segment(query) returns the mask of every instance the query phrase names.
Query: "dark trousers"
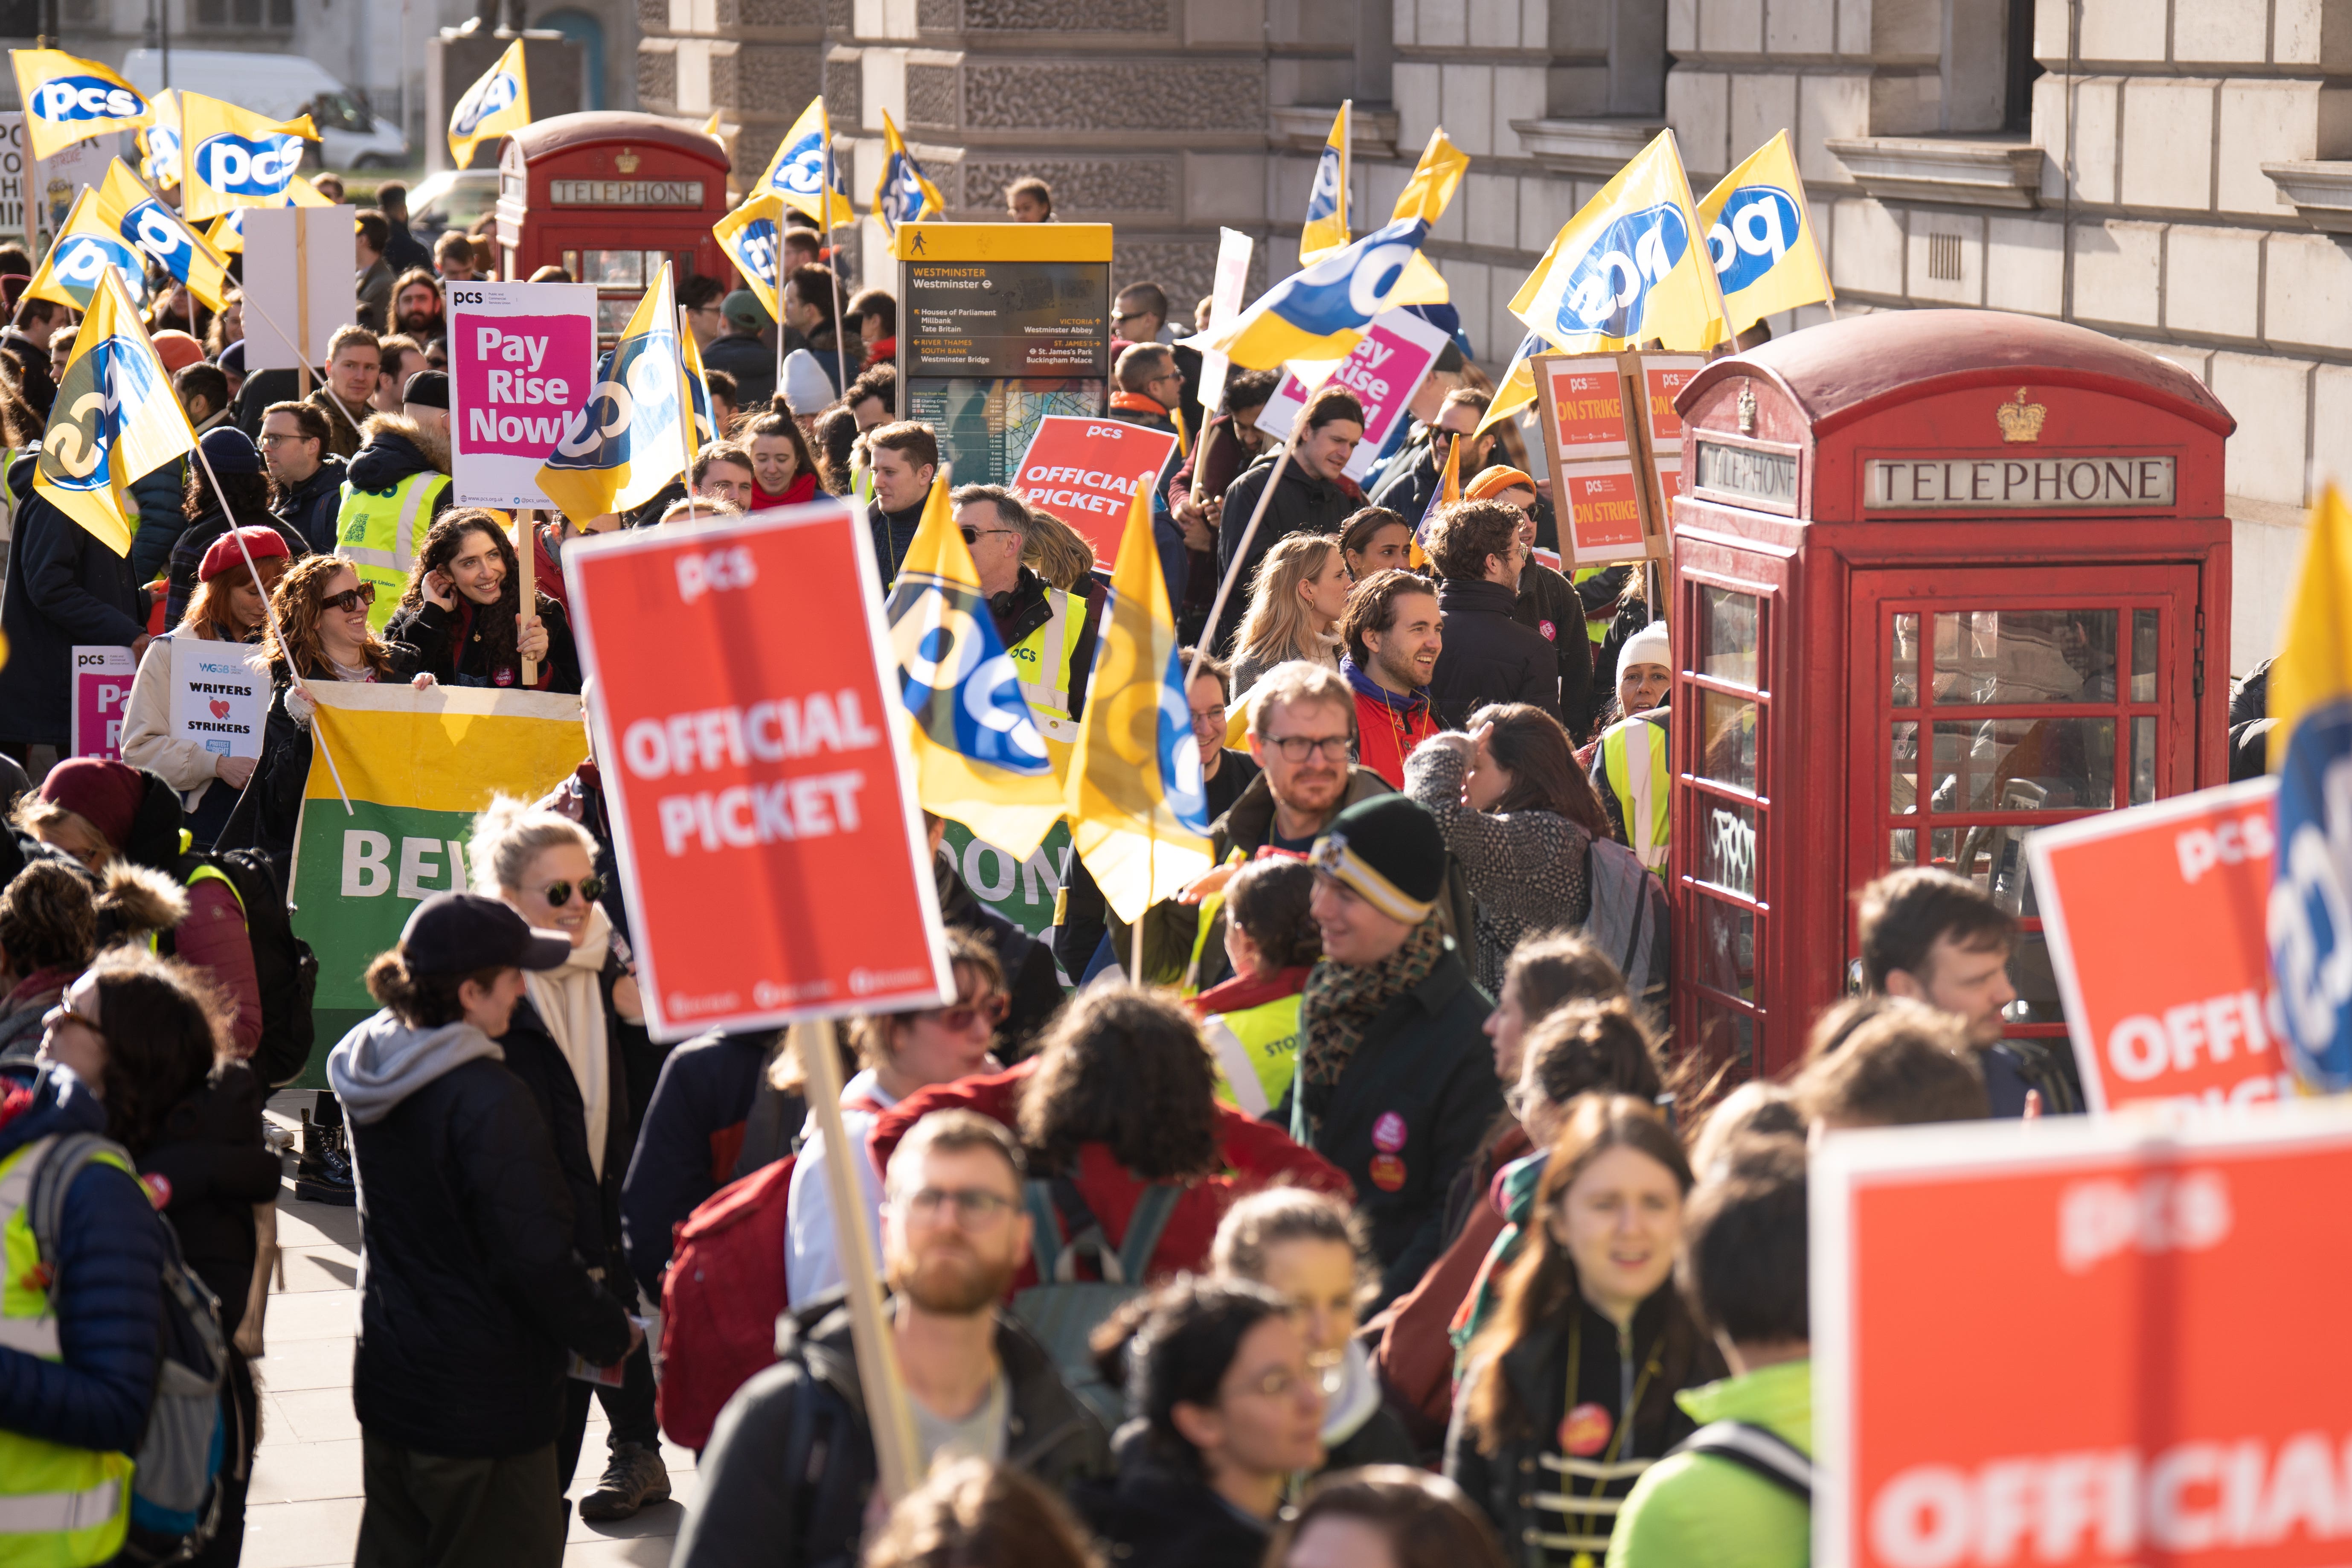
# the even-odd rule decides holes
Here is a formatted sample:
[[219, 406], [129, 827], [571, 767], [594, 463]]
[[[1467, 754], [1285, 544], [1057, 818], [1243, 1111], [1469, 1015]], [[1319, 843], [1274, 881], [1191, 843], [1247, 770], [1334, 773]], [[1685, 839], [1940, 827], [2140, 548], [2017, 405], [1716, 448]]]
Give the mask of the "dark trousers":
[[552, 1443], [520, 1455], [490, 1458], [462, 1458], [424, 1454], [363, 1433], [364, 1505], [355, 1555], [355, 1568], [561, 1568], [566, 1521]]
[[564, 1423], [556, 1447], [560, 1485], [567, 1489], [576, 1472], [584, 1443], [585, 1427], [592, 1397], [603, 1404], [610, 1426], [609, 1445], [615, 1447], [631, 1441], [657, 1451], [659, 1434], [649, 1347], [642, 1343], [625, 1362], [625, 1381], [619, 1387], [606, 1387], [571, 1378], [566, 1381]]

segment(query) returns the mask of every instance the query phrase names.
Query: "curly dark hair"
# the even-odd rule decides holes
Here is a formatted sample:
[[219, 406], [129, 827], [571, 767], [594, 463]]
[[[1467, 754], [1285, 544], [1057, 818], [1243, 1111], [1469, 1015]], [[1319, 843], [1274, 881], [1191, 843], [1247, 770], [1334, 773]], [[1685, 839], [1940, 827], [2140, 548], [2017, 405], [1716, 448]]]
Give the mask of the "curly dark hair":
[[1489, 556], [1510, 559], [1521, 517], [1517, 510], [1495, 500], [1466, 500], [1441, 507], [1428, 534], [1428, 554], [1438, 574], [1448, 580], [1482, 581]]
[[100, 1091], [107, 1114], [107, 1134], [136, 1155], [145, 1153], [172, 1108], [205, 1083], [226, 1052], [226, 1009], [210, 985], [186, 966], [130, 947], [108, 952], [88, 973], [98, 981], [98, 1026], [106, 1041], [106, 1060]]
[[1018, 1124], [1034, 1172], [1045, 1173], [1074, 1170], [1083, 1144], [1107, 1143], [1116, 1162], [1147, 1182], [1181, 1182], [1214, 1173], [1222, 1163], [1212, 1061], [1194, 1018], [1169, 995], [1135, 986], [1108, 986], [1086, 992], [1074, 1000], [1051, 1026], [1042, 1045], [1039, 1067], [1022, 1089]]
[[[419, 546], [399, 603], [402, 609], [411, 609], [425, 601], [424, 582], [428, 573], [442, 570], [464, 550], [468, 536], [478, 531], [492, 538], [504, 569], [498, 605], [490, 608], [467, 604], [478, 625], [486, 670], [518, 668], [518, 616], [520, 613], [520, 567], [517, 552], [495, 512], [479, 507], [449, 510], [432, 524]], [[535, 594], [536, 608], [544, 620], [554, 605], [544, 594]]]
[[89, 881], [79, 868], [60, 860], [32, 860], [0, 893], [0, 965], [19, 982], [40, 969], [79, 968], [88, 964], [96, 945], [96, 910]]

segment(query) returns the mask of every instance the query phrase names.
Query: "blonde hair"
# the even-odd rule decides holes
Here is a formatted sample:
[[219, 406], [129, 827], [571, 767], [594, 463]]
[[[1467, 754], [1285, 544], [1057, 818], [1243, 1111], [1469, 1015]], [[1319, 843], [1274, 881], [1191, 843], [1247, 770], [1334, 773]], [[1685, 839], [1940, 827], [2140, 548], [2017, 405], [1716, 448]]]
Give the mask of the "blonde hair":
[[467, 854], [476, 891], [495, 898], [504, 889], [518, 889], [532, 861], [548, 849], [574, 845], [593, 859], [597, 847], [592, 835], [572, 820], [509, 796], [499, 795], [474, 819]]
[[1332, 662], [1336, 642], [1315, 627], [1299, 589], [1325, 571], [1339, 547], [1336, 538], [1323, 533], [1291, 534], [1276, 542], [1259, 563], [1253, 579], [1251, 601], [1238, 637], [1235, 661], [1264, 665], [1298, 659], [1320, 663]]
[[1052, 586], [1066, 593], [1076, 591], [1095, 567], [1096, 558], [1093, 549], [1082, 536], [1052, 513], [1034, 508], [1030, 510], [1030, 524], [1023, 552], [1023, 562]]

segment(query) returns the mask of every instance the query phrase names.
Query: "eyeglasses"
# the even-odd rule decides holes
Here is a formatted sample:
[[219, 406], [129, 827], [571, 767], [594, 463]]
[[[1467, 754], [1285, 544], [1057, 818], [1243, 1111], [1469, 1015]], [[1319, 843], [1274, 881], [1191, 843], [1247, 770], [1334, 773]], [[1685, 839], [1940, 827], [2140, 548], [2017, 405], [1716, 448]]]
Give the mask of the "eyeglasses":
[[1221, 704], [1203, 709], [1189, 709], [1192, 727], [1196, 730], [1223, 730], [1227, 722], [1227, 708]]
[[918, 1016], [936, 1017], [943, 1026], [951, 1032], [969, 1029], [976, 1018], [983, 1018], [992, 1028], [1002, 1021], [1009, 1010], [1009, 1000], [1003, 994], [992, 993], [973, 1002], [963, 1003], [951, 1007], [922, 1010]]
[[1286, 1369], [1276, 1369], [1242, 1384], [1234, 1393], [1277, 1400], [1292, 1398], [1303, 1390], [1312, 1389], [1319, 1394], [1319, 1385], [1309, 1380], [1300, 1379]]
[[362, 583], [356, 588], [325, 597], [321, 601], [321, 607], [341, 612], [350, 612], [363, 606], [372, 606], [375, 598], [375, 585], [372, 583]]
[[291, 434], [265, 432], [258, 438], [258, 445], [265, 447], [290, 442], [315, 441], [319, 438], [299, 433]]
[[1275, 749], [1287, 763], [1302, 763], [1318, 752], [1330, 760], [1344, 761], [1349, 757], [1354, 739], [1347, 734], [1317, 738], [1302, 736], [1263, 737], [1264, 743]]
[[937, 1224], [944, 1208], [951, 1208], [959, 1228], [976, 1230], [991, 1228], [1014, 1207], [1013, 1200], [1002, 1194], [982, 1188], [942, 1189], [926, 1187], [900, 1199], [903, 1214], [919, 1224]]
[[53, 1029], [63, 1024], [76, 1024], [103, 1037], [104, 1032], [98, 1021], [77, 1012], [68, 1004], [61, 1002], [46, 1012], [41, 1020], [46, 1029]]
[[994, 534], [1015, 535], [1018, 531], [1004, 529], [980, 529], [969, 526], [959, 526], [959, 531], [968, 547], [975, 543], [980, 537]]
[[[572, 881], [565, 879], [547, 883], [540, 891], [551, 908], [562, 908], [571, 901], [574, 887]], [[603, 877], [592, 875], [578, 880], [577, 889], [585, 900], [592, 903], [600, 899], [607, 885]]]

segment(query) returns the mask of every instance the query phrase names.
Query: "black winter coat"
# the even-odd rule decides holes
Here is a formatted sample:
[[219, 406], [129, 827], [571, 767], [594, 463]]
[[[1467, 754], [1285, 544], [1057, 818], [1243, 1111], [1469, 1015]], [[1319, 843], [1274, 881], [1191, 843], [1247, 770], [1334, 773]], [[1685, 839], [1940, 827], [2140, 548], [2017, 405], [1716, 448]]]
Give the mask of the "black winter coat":
[[756, 335], [730, 331], [699, 350], [704, 369], [723, 371], [736, 379], [739, 407], [747, 411], [769, 403], [775, 390], [778, 358], [774, 349]]
[[[1633, 1367], [1622, 1364], [1616, 1326], [1579, 1296], [1502, 1352], [1502, 1372], [1527, 1422], [1485, 1454], [1466, 1422], [1468, 1385], [1456, 1401], [1445, 1442], [1444, 1470], [1485, 1511], [1514, 1561], [1541, 1568], [1548, 1553], [1530, 1535], [1569, 1532], [1607, 1535], [1613, 1518], [1607, 1511], [1564, 1515], [1532, 1503], [1535, 1492], [1559, 1493], [1564, 1480], [1579, 1499], [1593, 1494], [1622, 1501], [1639, 1477], [1579, 1478], [1548, 1468], [1543, 1457], [1563, 1458], [1558, 1432], [1570, 1408], [1568, 1376], [1570, 1311], [1580, 1316], [1576, 1402], [1601, 1405], [1617, 1427], [1627, 1426], [1625, 1399], [1654, 1350], [1661, 1363], [1631, 1414], [1631, 1428], [1617, 1455], [1617, 1461], [1657, 1460], [1698, 1426], [1672, 1397], [1676, 1392], [1724, 1377], [1727, 1370], [1717, 1348], [1686, 1320], [1670, 1280], [1636, 1310], [1632, 1326]], [[1569, 1552], [1555, 1550], [1549, 1559], [1565, 1559]], [[1598, 1464], [1601, 1454], [1580, 1457]]]
[[155, 1140], [135, 1161], [142, 1175], [163, 1177], [169, 1184], [169, 1200], [163, 1211], [178, 1237], [184, 1258], [219, 1299], [223, 1330], [234, 1335], [246, 1310], [257, 1250], [255, 1205], [273, 1202], [281, 1184], [282, 1163], [262, 1142], [264, 1089], [244, 1063], [232, 1063], [168, 1111]]
[[335, 551], [341, 487], [346, 477], [346, 461], [330, 452], [322, 452], [320, 467], [306, 480], [289, 491], [278, 492], [270, 509], [279, 521], [297, 530], [315, 553], [328, 553]]
[[562, 1416], [567, 1349], [603, 1365], [619, 1361], [627, 1351], [631, 1331], [620, 1303], [596, 1285], [576, 1256], [572, 1197], [540, 1113], [523, 1081], [498, 1059], [477, 1057], [415, 1088], [378, 1121], [347, 1123], [358, 1177], [365, 1267], [352, 1394], [355, 1413], [367, 1434], [423, 1453], [466, 1458], [515, 1456], [556, 1441]]
[[529, 996], [517, 1003], [507, 1033], [499, 1039], [508, 1068], [529, 1088], [543, 1119], [572, 1196], [574, 1244], [582, 1258], [593, 1268], [610, 1270], [615, 1279], [626, 1269], [621, 1250], [620, 1194], [636, 1129], [630, 1116], [619, 1019], [610, 1002], [613, 984], [625, 972], [617, 954], [609, 953], [601, 984], [605, 1006], [608, 1089], [614, 1102], [607, 1113], [601, 1179], [589, 1147], [584, 1101], [576, 1075]]
[[1429, 685], [1433, 706], [1449, 728], [1464, 729], [1472, 711], [1487, 703], [1518, 702], [1535, 705], [1558, 719], [1560, 711], [1558, 655], [1552, 644], [1515, 619], [1516, 592], [1508, 586], [1482, 580], [1444, 579], [1436, 595], [1444, 616], [1444, 642]]
[[[849, 1314], [837, 1289], [778, 1321], [779, 1363], [744, 1384], [724, 1408], [697, 1471], [701, 1504], [688, 1514], [670, 1561], [679, 1568], [847, 1568], [856, 1563], [864, 1516], [877, 1479], [877, 1464], [852, 1344]], [[1110, 1468], [1105, 1436], [1094, 1415], [1066, 1388], [1048, 1356], [1024, 1328], [999, 1315], [995, 1347], [1011, 1388], [1005, 1463], [1058, 1494]]]
[[1578, 744], [1591, 730], [1595, 692], [1591, 643], [1586, 630], [1582, 601], [1563, 574], [1532, 560], [1522, 570], [1519, 591], [1512, 610], [1513, 619], [1541, 636], [1552, 647], [1558, 664], [1561, 718]]
[[[215, 841], [215, 848], [257, 847], [269, 854], [279, 864], [281, 879], [288, 872], [313, 750], [310, 729], [297, 723], [285, 705], [291, 680], [282, 668], [273, 667], [275, 684], [265, 726], [261, 753], [254, 773]], [[394, 679], [408, 679], [418, 671], [415, 650], [404, 643], [385, 644]]]
[[[1312, 476], [1295, 460], [1284, 465], [1282, 478], [1252, 539], [1235, 592], [1231, 595], [1212, 635], [1218, 650], [1227, 650], [1247, 608], [1246, 588], [1260, 561], [1277, 541], [1296, 532], [1339, 533], [1347, 517], [1360, 504], [1349, 488]], [[1220, 516], [1217, 555], [1220, 573], [1231, 571], [1244, 532], [1278, 459], [1278, 453], [1261, 458], [1234, 480], [1226, 493]]]
[[[453, 595], [454, 605], [446, 610], [425, 599], [396, 610], [384, 629], [387, 639], [409, 644], [417, 650], [420, 668], [449, 686], [513, 689], [520, 686], [520, 664], [505, 664], [493, 670], [475, 622], [484, 611], [461, 595]], [[569, 694], [581, 690], [582, 676], [575, 643], [563, 606], [543, 594], [537, 595], [537, 613], [548, 633], [549, 647], [538, 668], [539, 683], [533, 689]]]
[[0, 596], [0, 632], [5, 632], [10, 652], [0, 668], [0, 742], [67, 746], [70, 738], [71, 650], [77, 645], [128, 646], [143, 634], [146, 602], [130, 562], [31, 489], [38, 453], [27, 450], [9, 462], [6, 483], [16, 504], [5, 591]]
[[[176, 627], [197, 584], [197, 573], [210, 546], [226, 533], [230, 526], [229, 515], [216, 502], [182, 530], [169, 554], [166, 626]], [[298, 559], [311, 552], [312, 547], [299, 528], [273, 515], [248, 515], [240, 521], [243, 526], [269, 526], [284, 540], [291, 556]]]
[[1271, 1526], [1239, 1510], [1214, 1491], [1203, 1479], [1177, 1470], [1157, 1459], [1131, 1423], [1121, 1432], [1119, 1469], [1116, 1479], [1079, 1487], [1069, 1500], [1108, 1549], [1109, 1561], [1118, 1568], [1257, 1568], [1265, 1556]]
[[[1489, 1044], [1480, 1028], [1494, 1005], [1475, 984], [1457, 950], [1449, 948], [1424, 981], [1375, 1016], [1336, 1084], [1301, 1086], [1308, 1111], [1320, 1121], [1313, 1149], [1345, 1173], [1354, 1185], [1382, 1278], [1374, 1310], [1414, 1285], [1443, 1250], [1445, 1199], [1456, 1173], [1474, 1158], [1486, 1131], [1504, 1106]], [[1391, 1192], [1371, 1180], [1371, 1161], [1380, 1153], [1392, 1153], [1403, 1162], [1403, 1180]], [[1391, 1112], [1406, 1124], [1405, 1142], [1393, 1150], [1374, 1144], [1375, 1126]]]
[[622, 1243], [630, 1270], [651, 1300], [658, 1301], [674, 1243], [674, 1228], [731, 1178], [738, 1142], [757, 1099], [761, 1071], [772, 1054], [775, 1031], [713, 1032], [677, 1046], [664, 1061], [624, 1177], [620, 1203]]

